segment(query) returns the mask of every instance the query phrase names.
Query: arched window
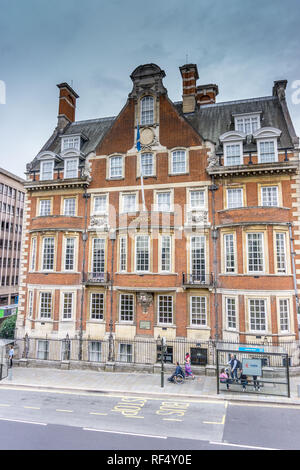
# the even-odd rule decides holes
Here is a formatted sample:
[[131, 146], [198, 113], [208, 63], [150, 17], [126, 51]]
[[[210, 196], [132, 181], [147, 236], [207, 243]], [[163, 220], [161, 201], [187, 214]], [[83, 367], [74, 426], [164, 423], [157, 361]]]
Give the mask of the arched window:
[[153, 124], [154, 120], [154, 100], [152, 96], [145, 96], [141, 101], [141, 125], [149, 125]]

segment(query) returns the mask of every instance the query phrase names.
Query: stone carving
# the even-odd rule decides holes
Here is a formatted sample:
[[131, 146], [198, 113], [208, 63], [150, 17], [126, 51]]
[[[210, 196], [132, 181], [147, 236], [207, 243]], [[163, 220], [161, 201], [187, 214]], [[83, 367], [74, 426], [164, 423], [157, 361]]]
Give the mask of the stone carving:
[[189, 211], [187, 214], [187, 222], [191, 224], [207, 224], [208, 222], [208, 211], [202, 210], [192, 210], [194, 211]]
[[108, 217], [107, 215], [103, 215], [99, 216], [96, 215], [92, 216], [91, 217], [90, 222], [90, 226], [99, 228], [99, 227], [103, 228], [108, 229]]
[[208, 162], [208, 169], [217, 166], [219, 166], [219, 161], [218, 157], [215, 153], [214, 151], [213, 151], [209, 153]]
[[153, 295], [152, 293], [144, 292], [139, 292], [137, 295], [137, 299], [138, 303], [142, 306], [143, 312], [145, 314], [147, 313], [150, 306], [153, 302]]

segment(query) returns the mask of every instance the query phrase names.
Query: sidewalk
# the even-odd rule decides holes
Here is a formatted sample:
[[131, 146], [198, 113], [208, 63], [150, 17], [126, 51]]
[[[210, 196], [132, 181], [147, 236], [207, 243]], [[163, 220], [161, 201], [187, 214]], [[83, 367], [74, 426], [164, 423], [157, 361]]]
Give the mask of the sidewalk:
[[42, 390], [78, 393], [91, 393], [141, 396], [151, 398], [207, 399], [220, 400], [235, 400], [248, 402], [294, 404], [300, 405], [300, 397], [298, 397], [297, 385], [300, 384], [300, 377], [290, 377], [290, 384], [291, 398], [250, 393], [221, 392], [218, 396], [217, 391], [216, 377], [198, 376], [194, 381], [188, 380], [180, 386], [166, 381], [169, 374], [165, 374], [164, 387], [161, 387], [161, 374], [102, 372], [87, 370], [64, 370], [48, 368], [33, 368], [13, 367], [12, 375], [0, 381], [0, 390], [4, 388], [18, 388], [34, 390]]

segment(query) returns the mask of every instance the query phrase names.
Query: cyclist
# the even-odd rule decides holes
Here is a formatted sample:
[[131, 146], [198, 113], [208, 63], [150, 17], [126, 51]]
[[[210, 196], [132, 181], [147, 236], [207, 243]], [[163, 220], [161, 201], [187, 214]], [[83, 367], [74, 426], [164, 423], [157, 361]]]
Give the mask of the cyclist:
[[174, 373], [173, 373], [171, 377], [168, 378], [168, 381], [173, 382], [174, 382], [174, 377], [180, 375], [183, 377], [184, 377], [184, 373], [178, 361], [176, 364], [176, 369]]

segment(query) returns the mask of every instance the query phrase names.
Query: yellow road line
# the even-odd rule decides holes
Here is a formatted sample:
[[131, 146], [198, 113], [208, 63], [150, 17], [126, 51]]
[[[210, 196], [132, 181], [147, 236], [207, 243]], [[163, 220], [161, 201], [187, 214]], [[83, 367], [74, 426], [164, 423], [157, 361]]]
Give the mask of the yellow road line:
[[204, 424], [210, 424], [223, 425], [225, 424], [225, 420], [226, 416], [224, 414], [221, 422], [217, 422], [203, 421]]
[[22, 407], [28, 409], [33, 409], [40, 410], [40, 408], [38, 407], [26, 406]]
[[91, 412], [88, 414], [95, 415], [107, 415], [107, 413], [95, 412]]

